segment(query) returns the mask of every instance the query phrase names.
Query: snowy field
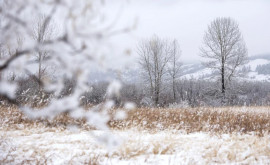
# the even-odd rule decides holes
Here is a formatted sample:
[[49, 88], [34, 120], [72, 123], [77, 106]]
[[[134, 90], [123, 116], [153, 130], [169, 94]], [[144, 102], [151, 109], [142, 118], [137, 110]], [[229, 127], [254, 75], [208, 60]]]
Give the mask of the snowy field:
[[250, 134], [223, 134], [193, 133], [189, 134], [179, 131], [162, 131], [155, 133], [151, 133], [144, 131], [127, 130], [125, 131], [113, 131], [119, 138], [122, 143], [117, 147], [110, 150], [103, 145], [98, 143], [93, 137], [93, 135], [98, 137], [105, 132], [99, 131], [83, 131], [73, 132], [67, 130], [63, 131], [56, 129], [49, 130], [44, 128], [42, 129], [27, 129], [4, 131], [0, 132], [1, 139], [0, 148], [0, 158], [1, 164], [128, 164], [154, 164], [167, 165], [176, 164], [233, 164], [237, 163], [242, 164], [266, 164], [270, 163], [270, 136], [266, 135], [262, 137]]
[[110, 121], [112, 132], [96, 130], [85, 126], [82, 122], [80, 128], [72, 126], [72, 122], [76, 122], [67, 118], [67, 116], [63, 116], [49, 123], [41, 120], [34, 121], [28, 120], [17, 108], [8, 108], [2, 107], [0, 113], [0, 164], [86, 164], [123, 165], [148, 164], [152, 165], [205, 164], [270, 164], [270, 136], [269, 131], [270, 119], [270, 111], [269, 107], [241, 107], [209, 108], [165, 109], [136, 109], [128, 113], [127, 119], [123, 120]]

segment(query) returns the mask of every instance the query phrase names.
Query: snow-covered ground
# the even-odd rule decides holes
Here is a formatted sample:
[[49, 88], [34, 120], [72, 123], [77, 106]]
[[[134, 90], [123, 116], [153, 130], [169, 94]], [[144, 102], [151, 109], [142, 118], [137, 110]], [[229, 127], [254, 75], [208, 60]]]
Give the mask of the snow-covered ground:
[[124, 164], [151, 164], [155, 165], [160, 164], [162, 165], [185, 164], [267, 164], [270, 162], [270, 136], [266, 135], [260, 137], [250, 134], [226, 134], [194, 133], [188, 134], [184, 132], [172, 130], [162, 131], [154, 133], [134, 130], [118, 131], [113, 131], [123, 143], [116, 148], [110, 150], [105, 146], [96, 142], [94, 136], [100, 137], [104, 132], [100, 131], [83, 131], [73, 132], [66, 130], [39, 128], [23, 128], [19, 130], [1, 130], [0, 133], [0, 164], [83, 164]]

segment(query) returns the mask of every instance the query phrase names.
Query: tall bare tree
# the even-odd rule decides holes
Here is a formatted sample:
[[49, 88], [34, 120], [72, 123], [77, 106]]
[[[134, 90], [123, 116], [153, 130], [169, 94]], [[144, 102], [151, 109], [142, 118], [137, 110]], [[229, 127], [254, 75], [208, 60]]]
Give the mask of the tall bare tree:
[[204, 64], [208, 67], [218, 71], [220, 73], [221, 83], [222, 102], [224, 102], [226, 95], [226, 88], [228, 84], [232, 79], [235, 75], [236, 77], [237, 69], [247, 61], [247, 49], [244, 42], [243, 37], [239, 29], [238, 23], [234, 20], [230, 18], [218, 18], [212, 21], [204, 35], [203, 42], [204, 45], [201, 49], [201, 56], [210, 60]]
[[[39, 44], [42, 44], [47, 41], [52, 39], [54, 31], [54, 26], [52, 22], [52, 20], [48, 20], [48, 17], [50, 16], [43, 15], [39, 15], [36, 20], [36, 24], [33, 26], [33, 30], [32, 36], [35, 41]], [[44, 50], [40, 49], [35, 55], [35, 61], [37, 62], [38, 66], [38, 71], [36, 76], [35, 76], [38, 82], [39, 86], [39, 92], [41, 89], [41, 83], [43, 78], [46, 73], [46, 68], [47, 68], [44, 63], [45, 63], [45, 60], [49, 58], [49, 52], [48, 50]]]
[[168, 63], [172, 57], [172, 53], [170, 45], [168, 41], [160, 39], [159, 37], [155, 36], [154, 36], [148, 40], [145, 40], [140, 43], [138, 47], [137, 51], [139, 55], [139, 63], [143, 71], [143, 75], [146, 81], [150, 86], [150, 90], [151, 94], [154, 99], [155, 106], [156, 105], [160, 104], [159, 103], [160, 94], [162, 86], [162, 81], [164, 76], [166, 72], [166, 68]]
[[176, 101], [176, 79], [180, 77], [181, 71], [181, 65], [182, 65], [179, 60], [181, 53], [180, 47], [178, 42], [176, 41], [178, 40], [174, 40], [171, 44], [171, 49], [172, 56], [170, 62], [171, 66], [170, 64], [168, 71], [169, 71], [169, 74], [172, 79], [172, 83], [173, 99], [175, 103]]

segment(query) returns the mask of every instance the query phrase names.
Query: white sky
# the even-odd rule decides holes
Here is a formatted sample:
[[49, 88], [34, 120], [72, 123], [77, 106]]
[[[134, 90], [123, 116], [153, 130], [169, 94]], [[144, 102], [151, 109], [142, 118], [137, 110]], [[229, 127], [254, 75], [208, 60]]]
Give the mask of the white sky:
[[199, 56], [199, 48], [202, 44], [202, 40], [204, 32], [211, 21], [217, 17], [231, 17], [236, 20], [239, 24], [240, 29], [244, 37], [250, 56], [270, 53], [270, 0], [127, 0], [107, 0], [105, 8], [111, 18], [117, 18], [116, 27], [122, 27], [130, 25], [137, 21], [137, 28], [128, 34], [123, 34], [116, 36], [112, 41], [117, 45], [113, 52], [115, 54], [121, 54], [124, 50], [124, 48], [132, 48], [132, 58], [136, 59], [136, 45], [141, 39], [150, 37], [155, 34], [161, 37], [175, 39], [179, 41], [181, 47], [182, 53], [181, 59], [185, 62], [197, 62], [203, 60]]

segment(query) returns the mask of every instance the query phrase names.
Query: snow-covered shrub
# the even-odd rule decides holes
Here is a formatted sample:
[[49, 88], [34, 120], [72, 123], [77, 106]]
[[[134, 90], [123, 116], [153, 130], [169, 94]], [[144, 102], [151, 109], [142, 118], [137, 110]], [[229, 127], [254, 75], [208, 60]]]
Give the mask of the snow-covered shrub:
[[145, 97], [141, 100], [140, 104], [141, 106], [152, 107], [156, 104], [154, 102], [151, 98], [147, 97]]
[[186, 100], [182, 101], [178, 103], [173, 103], [169, 104], [169, 108], [173, 109], [184, 108], [189, 108], [190, 106], [188, 103], [188, 101], [184, 101]]

